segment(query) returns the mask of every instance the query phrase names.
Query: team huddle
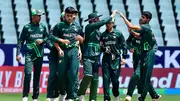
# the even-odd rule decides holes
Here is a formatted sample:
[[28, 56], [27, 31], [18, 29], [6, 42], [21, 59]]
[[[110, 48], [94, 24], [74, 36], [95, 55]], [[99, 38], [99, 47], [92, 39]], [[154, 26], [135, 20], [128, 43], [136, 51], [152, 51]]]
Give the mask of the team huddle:
[[[57, 22], [57, 24], [53, 27], [49, 33], [48, 33], [44, 24], [40, 23], [41, 17], [44, 13], [39, 10], [32, 9], [31, 12], [32, 19], [30, 23], [25, 25], [18, 40], [16, 59], [19, 63], [21, 61], [20, 52], [22, 45], [24, 44], [25, 59], [24, 72], [23, 96], [22, 101], [28, 101], [28, 96], [30, 88], [30, 84], [32, 68], [32, 66], [34, 70], [33, 79], [33, 95], [32, 97], [33, 101], [38, 101], [39, 91], [39, 83], [42, 66], [43, 57], [44, 53], [44, 44], [49, 48], [50, 52], [48, 57], [49, 61], [49, 73], [47, 91], [47, 97], [45, 101], [85, 101], [85, 96], [87, 88], [90, 87], [89, 101], [97, 101], [97, 91], [98, 85], [100, 53], [103, 52], [102, 65], [103, 86], [104, 96], [104, 101], [110, 101], [110, 83], [112, 83], [112, 92], [114, 97], [114, 101], [119, 101], [119, 79], [121, 68], [126, 62], [127, 49], [133, 54], [133, 63], [134, 73], [129, 83], [127, 95], [124, 101], [130, 101], [134, 90], [137, 85], [138, 93], [138, 101], [145, 101], [146, 96], [148, 91], [153, 101], [159, 101], [161, 95], [157, 94], [152, 85], [150, 79], [152, 74], [153, 66], [155, 59], [155, 52], [157, 48], [157, 44], [153, 33], [149, 24], [149, 22], [152, 18], [152, 14], [148, 11], [144, 11], [141, 16], [139, 21], [139, 25], [135, 25], [131, 24], [121, 12], [114, 10], [110, 16], [105, 18], [101, 20], [98, 18], [103, 15], [98, 15], [96, 11], [88, 15], [88, 19], [84, 20], [90, 23], [86, 25], [84, 33], [79, 24], [75, 22], [76, 17], [79, 12], [69, 5], [61, 15], [61, 22]], [[128, 28], [130, 35], [126, 41], [124, 37], [122, 32], [113, 27], [115, 26], [114, 22], [115, 20], [114, 18], [117, 13], [124, 21]], [[80, 62], [81, 64], [82, 62], [84, 71], [84, 76], [80, 84], [78, 76]], [[106, 25], [106, 30], [102, 33], [98, 30], [104, 25]]]

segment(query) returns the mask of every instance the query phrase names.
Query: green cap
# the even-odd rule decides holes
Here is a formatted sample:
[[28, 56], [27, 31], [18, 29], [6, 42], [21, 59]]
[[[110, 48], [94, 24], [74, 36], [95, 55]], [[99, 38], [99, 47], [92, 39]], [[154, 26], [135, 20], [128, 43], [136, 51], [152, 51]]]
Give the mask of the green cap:
[[65, 16], [65, 12], [62, 12], [61, 14], [61, 18], [63, 18]]
[[88, 15], [88, 20], [87, 18], [84, 22], [88, 21], [92, 19], [97, 18], [103, 15], [98, 15], [97, 12], [94, 12]]
[[32, 9], [31, 8], [31, 12], [32, 16], [37, 15], [44, 15], [45, 13], [40, 10]]

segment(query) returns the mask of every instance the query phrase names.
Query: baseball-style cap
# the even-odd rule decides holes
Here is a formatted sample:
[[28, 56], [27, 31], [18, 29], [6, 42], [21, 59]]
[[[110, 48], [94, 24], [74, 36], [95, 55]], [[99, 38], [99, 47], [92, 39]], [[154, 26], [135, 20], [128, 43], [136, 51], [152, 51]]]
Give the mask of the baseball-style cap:
[[37, 15], [44, 15], [45, 13], [40, 10], [32, 9], [31, 8], [31, 12], [32, 16]]
[[65, 9], [65, 13], [78, 13], [78, 12], [74, 7], [70, 6], [69, 6]]
[[88, 15], [88, 20], [87, 18], [84, 22], [91, 20], [95, 18], [97, 18], [103, 15], [99, 15], [95, 12], [92, 13]]

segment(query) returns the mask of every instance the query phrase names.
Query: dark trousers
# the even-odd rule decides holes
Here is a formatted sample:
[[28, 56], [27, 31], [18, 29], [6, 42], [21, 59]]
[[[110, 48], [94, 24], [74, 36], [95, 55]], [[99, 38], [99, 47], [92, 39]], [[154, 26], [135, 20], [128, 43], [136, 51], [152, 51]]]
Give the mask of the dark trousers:
[[119, 96], [119, 81], [118, 81], [120, 73], [121, 66], [120, 61], [120, 57], [118, 56], [114, 59], [116, 60], [112, 60], [111, 55], [105, 55], [103, 56], [102, 67], [103, 79], [103, 83], [104, 97], [104, 101], [107, 100], [105, 101], [109, 101], [111, 100], [110, 97], [110, 86], [109, 88], [111, 81], [113, 86], [112, 91], [114, 96], [117, 97]]
[[[132, 96], [133, 93], [136, 86], [137, 84], [138, 94], [140, 94], [142, 93], [142, 85], [140, 79], [140, 58], [141, 54], [139, 54], [133, 53], [133, 66], [134, 72], [130, 80], [128, 87], [127, 95]], [[149, 82], [149, 90], [148, 91], [152, 99], [153, 98], [155, 98], [153, 97], [157, 95], [157, 94], [154, 88], [153, 87], [151, 82]]]
[[155, 61], [155, 52], [154, 50], [150, 50], [148, 51], [142, 52], [141, 56], [140, 67], [141, 65], [140, 72], [140, 78], [142, 86], [141, 95], [140, 101], [144, 101], [146, 97], [147, 93], [151, 86], [146, 86], [149, 85], [151, 83], [150, 80], [150, 79], [152, 75], [153, 66]]
[[33, 94], [32, 98], [35, 99], [37, 99], [39, 95], [39, 83], [42, 66], [42, 64], [43, 58], [41, 57], [39, 57], [34, 60], [32, 60], [30, 55], [26, 55], [25, 58], [24, 74], [25, 74], [24, 78], [23, 91], [23, 97], [28, 97], [29, 92], [30, 88], [30, 83], [31, 77], [32, 67], [34, 67], [33, 83]]
[[58, 79], [60, 83], [60, 86], [63, 86], [63, 83], [66, 82], [66, 76], [67, 78], [67, 83], [68, 81], [67, 88], [67, 97], [65, 98], [70, 99], [75, 99], [77, 96], [77, 91], [76, 84], [78, 72], [79, 67], [78, 52], [78, 48], [76, 47], [74, 47], [70, 49], [64, 49], [63, 52], [64, 50], [64, 55], [63, 57], [59, 57], [58, 64]]

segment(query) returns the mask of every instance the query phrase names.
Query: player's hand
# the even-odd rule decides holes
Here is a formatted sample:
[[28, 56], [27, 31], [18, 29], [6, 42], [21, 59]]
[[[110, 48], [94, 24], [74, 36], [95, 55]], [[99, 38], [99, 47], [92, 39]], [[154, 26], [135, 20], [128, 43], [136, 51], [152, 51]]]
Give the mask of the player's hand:
[[42, 44], [43, 40], [41, 39], [37, 39], [36, 42], [37, 46], [38, 45]]
[[21, 61], [21, 57], [18, 55], [17, 57], [16, 55], [16, 59], [19, 63]]
[[70, 41], [66, 39], [60, 39], [59, 42], [61, 42], [65, 44], [70, 44]]
[[121, 17], [123, 18], [124, 16], [121, 12], [117, 12], [120, 16]]
[[125, 65], [126, 63], [125, 59], [122, 58], [121, 61], [121, 65]]
[[114, 10], [111, 15], [112, 18], [114, 18], [116, 13], [117, 13], [117, 10]]
[[81, 50], [78, 50], [78, 59], [81, 60], [82, 58], [82, 54]]
[[62, 57], [64, 56], [64, 53], [62, 49], [61, 48], [58, 52], [59, 56]]
[[131, 48], [129, 51], [132, 53], [134, 53], [134, 48]]

